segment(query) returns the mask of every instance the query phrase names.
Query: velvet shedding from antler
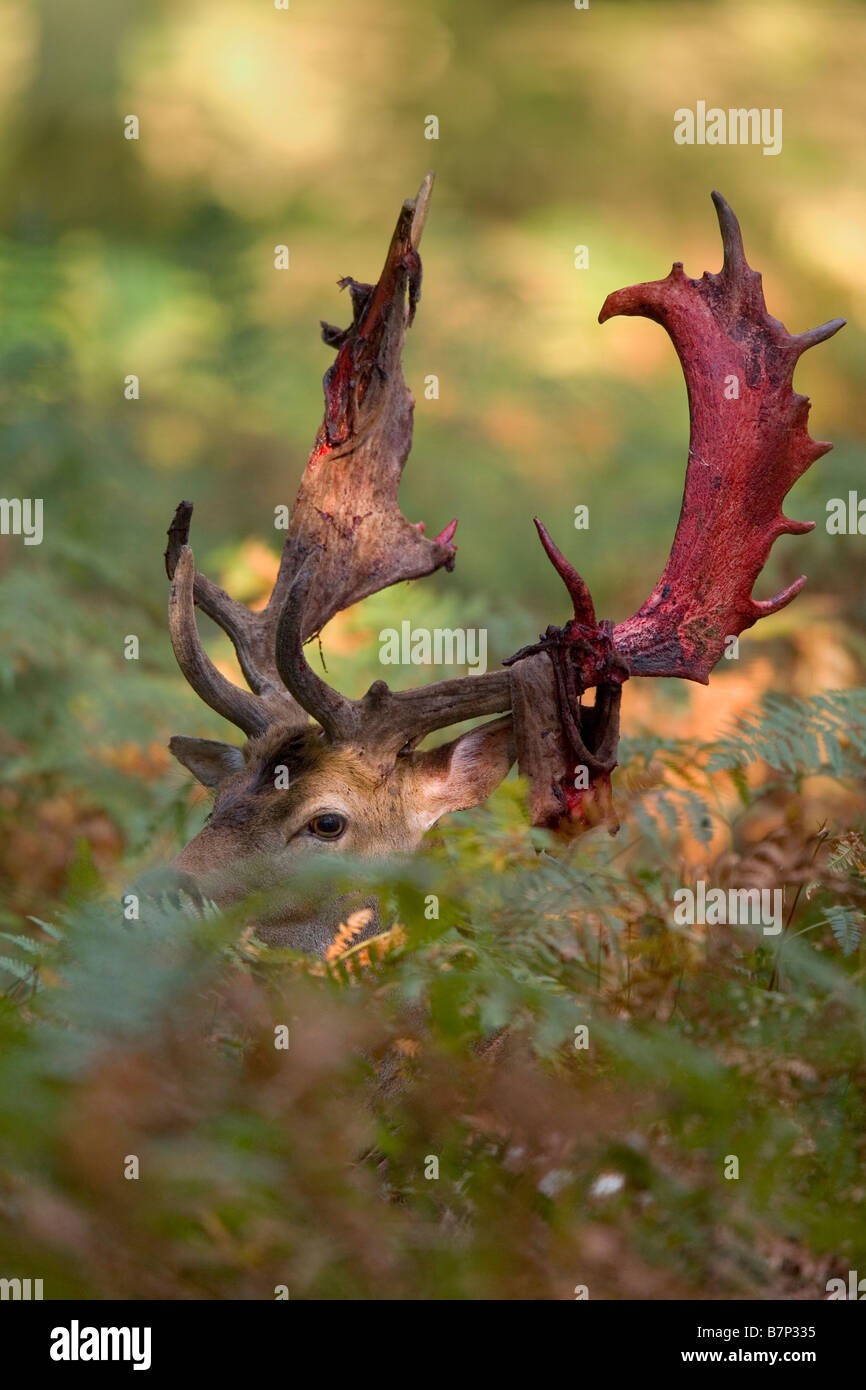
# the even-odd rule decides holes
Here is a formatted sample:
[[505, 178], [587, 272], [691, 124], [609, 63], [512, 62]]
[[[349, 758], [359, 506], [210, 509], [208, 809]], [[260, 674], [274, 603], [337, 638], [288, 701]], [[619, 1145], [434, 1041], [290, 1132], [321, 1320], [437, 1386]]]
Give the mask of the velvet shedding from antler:
[[[456, 519], [431, 540], [424, 535], [424, 523], [410, 523], [400, 512], [398, 496], [401, 474], [411, 448], [414, 400], [403, 379], [401, 361], [406, 332], [413, 320], [421, 292], [422, 268], [418, 249], [429, 206], [433, 177], [428, 173], [416, 197], [403, 203], [378, 282], [373, 286], [345, 277], [338, 283], [349, 290], [353, 320], [345, 331], [322, 323], [323, 340], [338, 351], [324, 378], [324, 413], [293, 507], [276, 582], [266, 607], [253, 613], [196, 570], [188, 541], [193, 504], [181, 502], [169, 529], [166, 568], [170, 581], [169, 624], [175, 655], [188, 681], [205, 702], [252, 737], [276, 723], [304, 726], [312, 714], [331, 741], [353, 741], [378, 752], [415, 744], [425, 733], [477, 715], [509, 710], [509, 675], [503, 671], [437, 683], [421, 690], [394, 693], [377, 680], [361, 701], [350, 700], [328, 685], [308, 664], [302, 647], [337, 612], [393, 584], [454, 567]], [[250, 691], [237, 687], [218, 671], [201, 645], [194, 608], [199, 607], [230, 636]]]

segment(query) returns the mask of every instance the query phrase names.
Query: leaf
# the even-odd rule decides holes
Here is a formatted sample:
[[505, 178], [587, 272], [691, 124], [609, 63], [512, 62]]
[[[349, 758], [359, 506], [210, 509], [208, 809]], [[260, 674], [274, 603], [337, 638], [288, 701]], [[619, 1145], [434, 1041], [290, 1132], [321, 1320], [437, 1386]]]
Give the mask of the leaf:
[[33, 979], [36, 967], [33, 965], [13, 959], [9, 957], [0, 957], [0, 967], [21, 980], [29, 981]]
[[43, 954], [44, 947], [32, 938], [24, 935], [11, 933], [0, 931], [0, 938], [10, 942], [18, 946], [26, 952], [37, 955]]
[[827, 921], [844, 956], [850, 956], [856, 951], [862, 934], [863, 920], [858, 910], [848, 905], [834, 905], [828, 909]]

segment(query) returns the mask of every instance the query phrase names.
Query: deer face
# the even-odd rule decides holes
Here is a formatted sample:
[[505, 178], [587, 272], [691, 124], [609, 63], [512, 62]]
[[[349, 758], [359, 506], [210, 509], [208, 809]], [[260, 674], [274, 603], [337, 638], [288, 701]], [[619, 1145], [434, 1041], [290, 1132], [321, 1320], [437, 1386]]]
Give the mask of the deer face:
[[513, 757], [510, 719], [478, 728], [437, 749], [375, 761], [357, 744], [330, 745], [319, 730], [276, 726], [242, 748], [209, 740], [174, 737], [171, 752], [205, 785], [214, 789], [214, 804], [206, 825], [178, 856], [174, 864], [218, 902], [226, 903], [259, 889], [277, 890], [279, 905], [257, 927], [257, 935], [271, 944], [323, 952], [348, 914], [360, 905], [373, 908], [368, 936], [380, 928], [374, 903], [341, 895], [325, 902], [306, 899], [292, 891], [293, 869], [314, 855], [381, 857], [412, 851], [443, 814], [481, 803], [506, 774]]

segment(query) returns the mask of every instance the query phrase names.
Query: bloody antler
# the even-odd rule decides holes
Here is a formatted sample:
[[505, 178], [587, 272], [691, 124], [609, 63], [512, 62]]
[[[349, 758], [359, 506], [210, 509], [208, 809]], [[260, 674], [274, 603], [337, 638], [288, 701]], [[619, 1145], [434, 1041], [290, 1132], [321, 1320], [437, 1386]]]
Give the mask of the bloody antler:
[[723, 654], [725, 641], [788, 604], [806, 583], [804, 575], [772, 599], [753, 600], [752, 589], [779, 535], [807, 533], [815, 523], [791, 521], [782, 514], [782, 501], [797, 479], [833, 445], [812, 440], [807, 431], [809, 399], [792, 391], [792, 374], [802, 352], [836, 333], [845, 323], [840, 318], [795, 337], [766, 311], [760, 275], [747, 265], [738, 221], [724, 198], [713, 192], [724, 248], [723, 270], [692, 281], [677, 262], [666, 279], [621, 290], [608, 297], [599, 316], [601, 323], [618, 314], [646, 316], [660, 323], [669, 334], [680, 358], [687, 383], [691, 422], [689, 455], [682, 508], [669, 561], [654, 591], [634, 616], [614, 628], [614, 642], [634, 675], [672, 675], [703, 682]]
[[[724, 198], [713, 192], [724, 248], [722, 272], [691, 280], [677, 262], [664, 280], [637, 285], [611, 294], [600, 311], [600, 323], [618, 314], [647, 316], [664, 326], [680, 357], [688, 389], [691, 435], [682, 508], [668, 564], [652, 594], [633, 617], [620, 624], [597, 623], [586, 585], [539, 525], [543, 545], [573, 598], [575, 616], [563, 629], [549, 628], [539, 644], [523, 650], [512, 661], [543, 650], [553, 659], [568, 764], [584, 764], [606, 791], [616, 758], [619, 688], [625, 676], [679, 676], [705, 683], [730, 639], [789, 603], [806, 583], [804, 575], [770, 600], [754, 600], [751, 591], [778, 536], [810, 532], [815, 523], [791, 521], [782, 514], [782, 501], [794, 483], [832, 445], [811, 440], [806, 427], [810, 401], [792, 390], [792, 374], [802, 352], [836, 333], [845, 321], [838, 319], [795, 337], [766, 312], [760, 275], [747, 265], [738, 221]], [[549, 823], [565, 810], [580, 817], [584, 798], [574, 790], [570, 765], [546, 798]], [[595, 707], [585, 711], [579, 700], [590, 684], [599, 688]]]

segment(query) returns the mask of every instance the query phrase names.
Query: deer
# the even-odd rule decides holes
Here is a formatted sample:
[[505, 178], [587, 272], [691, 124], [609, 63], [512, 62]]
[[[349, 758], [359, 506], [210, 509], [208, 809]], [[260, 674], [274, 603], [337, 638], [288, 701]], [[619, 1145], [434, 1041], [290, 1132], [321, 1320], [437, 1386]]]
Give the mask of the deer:
[[[493, 669], [400, 691], [377, 679], [360, 699], [349, 699], [313, 670], [303, 651], [335, 614], [390, 586], [454, 568], [456, 519], [431, 539], [399, 511], [398, 489], [411, 446], [414, 401], [402, 374], [402, 351], [421, 296], [420, 240], [428, 213], [433, 177], [428, 173], [416, 197], [403, 203], [378, 282], [337, 281], [349, 294], [353, 320], [345, 330], [322, 322], [322, 338], [337, 354], [324, 376], [324, 413], [293, 504], [273, 591], [263, 609], [251, 611], [197, 570], [189, 540], [193, 504], [180, 502], [168, 531], [169, 634], [180, 671], [200, 699], [244, 734], [244, 745], [179, 735], [170, 739], [170, 752], [215, 798], [205, 825], [177, 856], [172, 867], [187, 890], [223, 903], [262, 885], [278, 890], [279, 904], [253, 927], [264, 943], [325, 955], [347, 921], [351, 895], [318, 902], [292, 892], [292, 875], [315, 855], [372, 858], [413, 853], [442, 816], [483, 804], [514, 766], [527, 781], [532, 824], [571, 835], [603, 822], [616, 830], [611, 777], [617, 764], [622, 686], [631, 677], [677, 677], [706, 684], [728, 641], [790, 603], [806, 583], [805, 575], [771, 598], [754, 599], [751, 592], [778, 536], [805, 534], [816, 524], [786, 518], [781, 503], [797, 479], [832, 446], [808, 436], [809, 399], [793, 391], [793, 371], [802, 352], [837, 333], [844, 319], [793, 336], [766, 309], [760, 275], [747, 264], [739, 223], [722, 195], [712, 193], [724, 249], [722, 270], [692, 280], [677, 261], [666, 278], [615, 291], [604, 302], [598, 322], [620, 315], [648, 317], [667, 330], [683, 368], [690, 410], [690, 440], [682, 505], [668, 561], [651, 594], [634, 614], [619, 623], [597, 619], [589, 588], [536, 518], [538, 537], [569, 595], [572, 615]], [[196, 608], [208, 615], [232, 641], [247, 690], [225, 677], [208, 657], [197, 630]], [[355, 939], [361, 941], [381, 931], [375, 901], [367, 901]], [[485, 716], [496, 716], [431, 749], [427, 736]]]

